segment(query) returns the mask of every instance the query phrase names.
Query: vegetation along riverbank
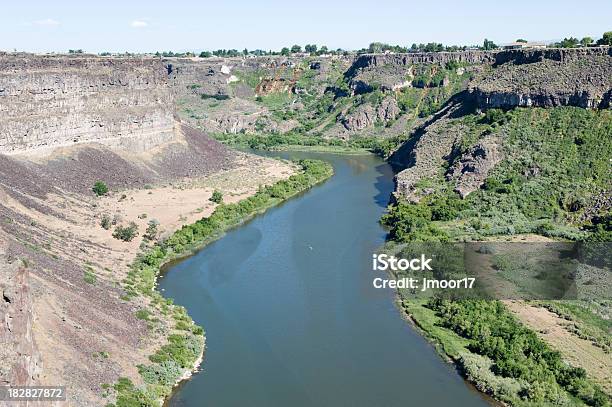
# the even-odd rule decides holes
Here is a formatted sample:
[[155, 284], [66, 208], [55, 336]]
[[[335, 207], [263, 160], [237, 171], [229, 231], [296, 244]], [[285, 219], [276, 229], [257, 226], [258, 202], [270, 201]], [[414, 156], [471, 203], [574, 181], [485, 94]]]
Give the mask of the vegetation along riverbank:
[[[409, 242], [553, 242], [557, 241], [610, 242], [609, 213], [596, 213], [592, 205], [610, 185], [609, 159], [612, 154], [610, 140], [612, 121], [608, 110], [589, 110], [573, 107], [521, 108], [472, 113], [444, 120], [444, 133], [457, 135], [456, 152], [426, 177], [418, 178], [425, 165], [418, 163], [397, 177], [412, 184], [396, 200], [382, 220], [390, 229], [388, 249], [399, 253]], [[568, 405], [610, 406], [609, 364], [610, 356], [610, 323], [606, 316], [610, 304], [604, 295], [582, 295], [595, 287], [608, 287], [605, 280], [592, 279], [585, 285], [578, 284], [577, 299], [555, 301], [544, 298], [538, 301], [465, 299], [452, 301], [436, 296], [420, 296], [408, 289], [398, 289], [400, 306], [443, 355], [455, 362], [462, 374], [480, 390], [509, 405], [519, 406]], [[481, 181], [483, 186], [467, 193], [453, 169], [466, 161], [465, 154], [476, 149], [485, 150], [488, 157], [497, 155], [495, 166]], [[500, 251], [490, 254], [496, 276], [523, 293], [533, 292], [520, 260], [525, 254]], [[606, 246], [602, 246], [597, 255], [605, 256]]]
[[176, 322], [174, 330], [168, 337], [168, 342], [149, 358], [151, 363], [138, 367], [145, 386], [135, 386], [128, 378], [121, 378], [112, 386], [107, 388], [108, 394], [116, 397], [115, 407], [142, 406], [156, 406], [171, 393], [173, 386], [184, 377], [185, 372], [193, 369], [195, 364], [201, 357], [204, 345], [204, 330], [194, 323], [184, 308], [173, 304], [171, 299], [165, 299], [159, 292], [155, 291], [155, 281], [162, 268], [166, 263], [188, 255], [221, 236], [227, 230], [238, 225], [261, 212], [329, 178], [334, 173], [331, 165], [325, 162], [314, 160], [300, 160], [295, 163], [301, 168], [299, 173], [268, 186], [263, 186], [252, 196], [235, 203], [219, 205], [212, 214], [190, 225], [184, 226], [166, 239], [144, 250], [135, 260], [127, 277], [123, 283], [128, 297], [145, 296], [150, 299], [149, 306], [141, 310], [140, 317], [147, 320], [153, 317], [156, 313], [171, 314]]

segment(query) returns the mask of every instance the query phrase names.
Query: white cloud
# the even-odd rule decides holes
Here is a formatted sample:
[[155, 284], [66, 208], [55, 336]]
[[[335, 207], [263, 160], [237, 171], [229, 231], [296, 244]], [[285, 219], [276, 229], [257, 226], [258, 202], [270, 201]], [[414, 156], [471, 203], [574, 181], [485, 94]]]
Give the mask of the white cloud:
[[55, 26], [60, 25], [60, 22], [51, 18], [47, 18], [47, 19], [38, 20], [33, 22], [35, 25], [46, 26]]
[[141, 28], [149, 26], [147, 25], [149, 24], [145, 21], [141, 20], [135, 20], [130, 23], [131, 27], [136, 28]]

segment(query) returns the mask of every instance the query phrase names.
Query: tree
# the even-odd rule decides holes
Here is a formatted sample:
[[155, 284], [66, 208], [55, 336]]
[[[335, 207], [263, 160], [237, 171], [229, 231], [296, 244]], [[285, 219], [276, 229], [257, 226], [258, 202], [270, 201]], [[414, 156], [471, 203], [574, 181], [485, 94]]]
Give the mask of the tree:
[[483, 44], [483, 49], [486, 50], [490, 50], [497, 49], [498, 47], [494, 42], [485, 38]]
[[143, 239], [151, 241], [156, 239], [158, 234], [158, 229], [159, 223], [157, 220], [153, 219], [148, 222], [148, 225], [144, 235], [143, 234]]
[[202, 51], [199, 55], [200, 58], [207, 58], [212, 56], [211, 52], [207, 51]]
[[439, 52], [444, 51], [444, 47], [442, 43], [429, 43], [424, 46], [424, 51], [427, 52]]
[[580, 42], [577, 38], [573, 37], [569, 37], [571, 38], [565, 38], [560, 42], [555, 44], [556, 47], [563, 48], [575, 48]]
[[445, 68], [448, 70], [453, 71], [459, 68], [460, 66], [459, 62], [455, 60], [450, 60], [445, 64]]
[[293, 45], [291, 48], [291, 53], [300, 53], [301, 51], [301, 46], [297, 45]]
[[106, 184], [104, 182], [100, 181], [96, 181], [92, 189], [93, 192], [98, 196], [102, 196], [108, 193], [108, 188]]
[[290, 53], [290, 49], [286, 47], [283, 47], [281, 50], [281, 55], [286, 56], [288, 56]]
[[369, 44], [368, 51], [370, 53], [381, 53], [383, 50], [383, 44], [380, 42], [374, 42]]
[[584, 37], [580, 40], [580, 44], [585, 47], [586, 47], [593, 43], [594, 41], [592, 38], [587, 36], [588, 37]]
[[597, 45], [612, 45], [612, 31], [608, 31], [603, 34], [602, 38], [597, 41]]
[[524, 39], [520, 38], [515, 41], [518, 43], [528, 43], [528, 41]]
[[209, 199], [209, 201], [219, 204], [221, 204], [223, 200], [223, 196], [221, 192], [215, 189], [212, 195]]
[[322, 54], [327, 54], [329, 51], [327, 46], [323, 45], [320, 49], [319, 53]]
[[305, 52], [307, 52], [313, 54], [315, 54], [317, 51], [317, 45], [313, 44], [308, 44], [304, 46]]
[[247, 48], [245, 48], [242, 52], [245, 56], [249, 54], [249, 52]]

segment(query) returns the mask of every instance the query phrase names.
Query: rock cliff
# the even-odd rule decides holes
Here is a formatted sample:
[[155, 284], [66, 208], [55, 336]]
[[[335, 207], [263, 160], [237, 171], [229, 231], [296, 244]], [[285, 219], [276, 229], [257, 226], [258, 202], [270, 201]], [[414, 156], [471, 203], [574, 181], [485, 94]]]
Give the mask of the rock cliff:
[[571, 49], [555, 49], [504, 51], [496, 54], [493, 68], [477, 79], [470, 86], [470, 90], [479, 108], [509, 108], [519, 106], [553, 107], [558, 106], [577, 106], [587, 108], [609, 108], [612, 95], [612, 47], [599, 47], [597, 48]]
[[396, 119], [400, 112], [397, 102], [393, 97], [387, 97], [382, 100], [380, 105], [376, 108], [369, 104], [364, 104], [357, 107], [354, 112], [348, 114], [342, 118], [342, 125], [349, 131], [359, 131], [378, 123], [385, 124]]
[[[34, 385], [37, 381], [41, 367], [40, 356], [32, 334], [33, 308], [30, 293], [28, 270], [19, 261], [7, 262], [5, 256], [0, 256], [0, 384], [21, 386]], [[5, 254], [2, 248], [0, 254]]]
[[347, 76], [351, 76], [357, 73], [358, 70], [365, 70], [377, 68], [384, 66], [406, 67], [416, 64], [438, 64], [442, 65], [452, 61], [461, 63], [472, 64], [493, 64], [496, 60], [496, 52], [490, 51], [480, 51], [474, 50], [472, 51], [446, 52], [424, 53], [392, 54], [364, 54], [355, 59], [353, 64], [347, 73]]
[[[423, 191], [416, 191], [417, 183], [423, 179], [442, 175], [443, 162], [450, 166], [445, 176], [463, 198], [481, 186], [489, 173], [503, 158], [504, 134], [487, 136], [477, 142], [461, 156], [454, 156], [457, 140], [461, 139], [463, 130], [461, 123], [456, 123], [450, 133], [447, 127], [453, 118], [458, 119], [479, 109], [499, 108], [510, 109], [517, 107], [545, 107], [572, 106], [595, 109], [610, 108], [612, 92], [612, 50], [609, 46], [600, 48], [519, 50], [484, 53], [478, 62], [485, 63], [469, 83], [466, 90], [455, 95], [446, 107], [436, 113], [422, 126], [416, 129], [408, 141], [396, 151], [391, 159], [407, 168], [396, 176], [396, 193], [410, 200], [418, 200]], [[361, 63], [369, 72], [381, 65], [391, 64], [398, 69], [404, 66], [407, 73], [414, 58], [396, 55], [379, 59], [372, 56], [365, 57]], [[440, 56], [439, 61], [445, 61], [448, 56]], [[469, 59], [478, 63], [476, 58]]]
[[445, 66], [449, 61], [467, 65], [474, 65], [493, 64], [495, 60], [495, 53], [482, 51], [464, 51], [459, 52], [420, 53], [398, 54], [368, 54], [359, 56], [345, 74], [346, 79], [353, 92], [357, 94], [366, 93], [376, 89], [384, 91], [395, 91], [412, 86], [412, 80], [415, 76], [414, 71], [415, 65], [436, 65]]
[[15, 153], [44, 148], [64, 146], [86, 142], [97, 142], [107, 145], [142, 151], [173, 138], [174, 123], [174, 101], [169, 87], [165, 68], [160, 60], [136, 58], [111, 58], [91, 56], [39, 56], [28, 54], [0, 54], [0, 153]]

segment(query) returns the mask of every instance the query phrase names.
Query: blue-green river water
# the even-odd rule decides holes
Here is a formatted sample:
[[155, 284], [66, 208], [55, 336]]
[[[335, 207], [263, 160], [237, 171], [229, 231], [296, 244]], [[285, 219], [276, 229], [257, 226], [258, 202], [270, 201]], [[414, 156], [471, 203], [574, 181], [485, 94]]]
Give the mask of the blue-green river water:
[[172, 266], [160, 280], [159, 286], [165, 296], [186, 307], [192, 318], [206, 329], [207, 347], [201, 371], [179, 387], [168, 403], [172, 406], [348, 406], [489, 406], [488, 402], [464, 382], [451, 366], [442, 361], [431, 346], [404, 320], [395, 305], [393, 291], [372, 288], [372, 279], [377, 276], [371, 269], [372, 254], [384, 242], [386, 233], [378, 223], [393, 188], [393, 172], [385, 162], [373, 156], [354, 156], [308, 153], [278, 153], [284, 157], [309, 157], [327, 160], [333, 164], [336, 174], [326, 182], [272, 209], [228, 233], [193, 256]]

